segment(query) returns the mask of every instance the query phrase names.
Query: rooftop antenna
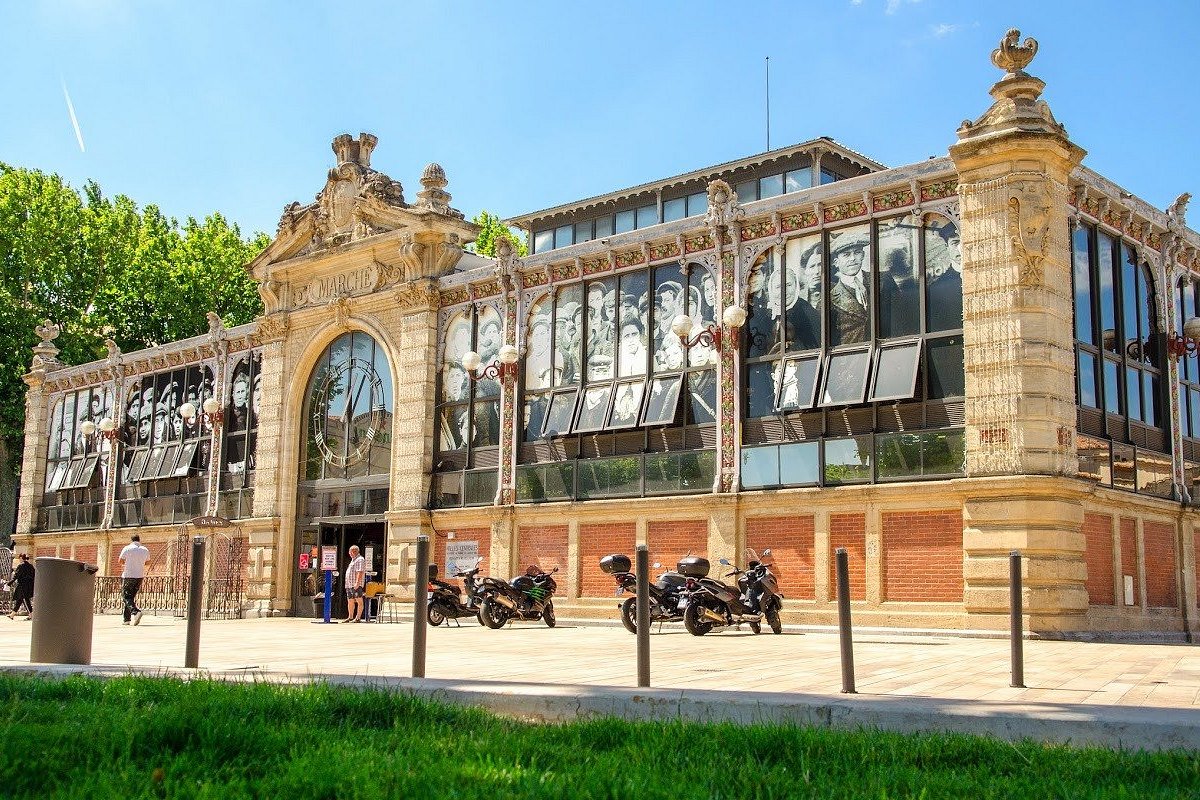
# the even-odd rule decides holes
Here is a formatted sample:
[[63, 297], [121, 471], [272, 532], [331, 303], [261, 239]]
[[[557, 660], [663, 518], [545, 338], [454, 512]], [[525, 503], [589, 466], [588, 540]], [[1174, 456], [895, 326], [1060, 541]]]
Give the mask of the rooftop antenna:
[[766, 106], [766, 150], [770, 152], [770, 106], [769, 83], [769, 56], [766, 56], [765, 61]]

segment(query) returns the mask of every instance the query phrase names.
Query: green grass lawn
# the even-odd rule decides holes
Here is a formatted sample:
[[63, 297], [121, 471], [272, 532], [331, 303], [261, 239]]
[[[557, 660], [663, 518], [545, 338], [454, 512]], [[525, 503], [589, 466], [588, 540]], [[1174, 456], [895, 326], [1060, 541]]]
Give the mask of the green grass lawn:
[[0, 673], [0, 728], [5, 756], [0, 761], [0, 797], [125, 798], [410, 798], [699, 798], [898, 797], [1173, 798], [1200, 796], [1200, 755], [1122, 753], [1026, 743], [1015, 745], [974, 737], [835, 732], [793, 727], [592, 721], [558, 725], [530, 724], [499, 718], [477, 710], [439, 705], [399, 695], [326, 686], [286, 687], [143, 678], [51, 680]]

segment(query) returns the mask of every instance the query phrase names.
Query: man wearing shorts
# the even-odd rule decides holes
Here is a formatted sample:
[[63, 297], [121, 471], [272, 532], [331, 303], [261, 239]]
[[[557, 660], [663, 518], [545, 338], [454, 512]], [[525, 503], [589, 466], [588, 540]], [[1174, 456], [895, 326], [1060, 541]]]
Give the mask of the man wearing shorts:
[[362, 620], [364, 601], [363, 602], [366, 570], [365, 560], [361, 555], [357, 545], [352, 545], [349, 549], [349, 555], [350, 561], [346, 569], [345, 583], [347, 602], [347, 618], [342, 622], [358, 622]]

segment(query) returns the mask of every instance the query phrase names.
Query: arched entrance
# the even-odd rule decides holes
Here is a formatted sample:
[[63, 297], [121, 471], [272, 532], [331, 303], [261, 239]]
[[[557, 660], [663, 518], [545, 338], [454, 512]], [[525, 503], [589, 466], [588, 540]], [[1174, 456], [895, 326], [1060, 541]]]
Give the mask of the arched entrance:
[[387, 529], [384, 514], [388, 506], [393, 403], [391, 369], [382, 344], [363, 331], [346, 332], [332, 341], [317, 360], [306, 386], [299, 459], [296, 550], [292, 567], [300, 573], [294, 583], [296, 615], [309, 615], [321, 606], [313, 598], [323, 590], [323, 577], [319, 572], [321, 546], [337, 548], [339, 577], [334, 580], [333, 614], [337, 616], [345, 614], [345, 595], [340, 575], [348, 562], [347, 549], [356, 544], [367, 561], [368, 580], [384, 580], [386, 563]]

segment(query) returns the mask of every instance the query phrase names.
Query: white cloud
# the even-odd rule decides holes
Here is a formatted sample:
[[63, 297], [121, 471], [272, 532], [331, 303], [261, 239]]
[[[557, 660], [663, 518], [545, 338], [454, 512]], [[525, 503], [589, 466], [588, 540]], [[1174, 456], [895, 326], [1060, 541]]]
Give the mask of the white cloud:
[[899, 11], [902, 5], [907, 4], [911, 5], [921, 2], [921, 0], [886, 0], [885, 14], [892, 15]]
[[937, 38], [943, 38], [961, 29], [964, 26], [957, 24], [942, 23], [933, 27], [933, 35]]

